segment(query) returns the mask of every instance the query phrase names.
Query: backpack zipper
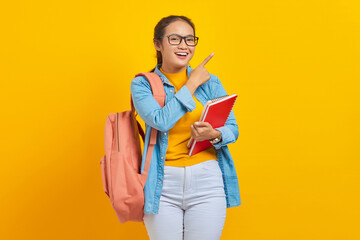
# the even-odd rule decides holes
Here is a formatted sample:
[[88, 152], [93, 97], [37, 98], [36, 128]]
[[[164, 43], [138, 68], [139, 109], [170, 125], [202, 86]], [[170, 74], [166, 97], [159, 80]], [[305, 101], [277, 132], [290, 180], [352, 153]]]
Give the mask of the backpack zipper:
[[118, 149], [118, 153], [119, 151], [119, 137], [118, 124], [118, 111], [117, 114], [117, 130], [116, 128], [117, 135], [117, 139]]

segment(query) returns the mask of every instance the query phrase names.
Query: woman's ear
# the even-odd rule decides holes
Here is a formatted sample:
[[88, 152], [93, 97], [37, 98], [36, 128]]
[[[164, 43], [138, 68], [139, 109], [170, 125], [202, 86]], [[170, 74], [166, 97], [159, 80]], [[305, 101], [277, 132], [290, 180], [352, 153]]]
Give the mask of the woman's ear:
[[154, 42], [154, 46], [157, 51], [161, 51], [161, 45], [158, 39], [154, 39], [153, 42]]

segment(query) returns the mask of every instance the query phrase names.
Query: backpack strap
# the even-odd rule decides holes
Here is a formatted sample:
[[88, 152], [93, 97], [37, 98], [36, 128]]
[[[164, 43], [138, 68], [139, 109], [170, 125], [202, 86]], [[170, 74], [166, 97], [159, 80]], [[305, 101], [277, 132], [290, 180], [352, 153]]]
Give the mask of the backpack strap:
[[[144, 73], [139, 73], [135, 75], [135, 77], [140, 76], [145, 76], [149, 82], [151, 86], [151, 89], [154, 97], [158, 103], [161, 107], [164, 107], [165, 103], [165, 96], [166, 98], [164, 87], [161, 78], [157, 75], [159, 74], [154, 73], [142, 72]], [[145, 164], [143, 173], [141, 174], [142, 178], [143, 186], [145, 186], [151, 161], [153, 150], [156, 143], [156, 139], [158, 130], [154, 128], [151, 128], [151, 132], [149, 144], [145, 160]], [[135, 108], [133, 104], [132, 97], [131, 99], [131, 108], [133, 112]]]
[[135, 75], [135, 77], [140, 76], [145, 76], [148, 80], [151, 86], [151, 89], [154, 97], [162, 108], [165, 104], [165, 92], [164, 87], [162, 81], [158, 75], [159, 74], [154, 73], [142, 72], [144, 73], [139, 73]]

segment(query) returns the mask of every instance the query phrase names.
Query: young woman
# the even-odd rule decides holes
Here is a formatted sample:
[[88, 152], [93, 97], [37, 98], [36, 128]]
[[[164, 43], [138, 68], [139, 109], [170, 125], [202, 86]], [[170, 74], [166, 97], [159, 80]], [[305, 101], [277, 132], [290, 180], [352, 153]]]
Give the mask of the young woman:
[[[147, 180], [144, 189], [145, 198], [144, 213], [144, 223], [151, 240], [216, 240], [220, 239], [226, 216], [226, 207], [238, 207], [241, 203], [237, 176], [233, 160], [228, 149], [227, 145], [236, 141], [238, 137], [238, 128], [233, 110], [224, 127], [213, 129], [211, 124], [198, 122], [202, 113], [203, 107], [207, 100], [222, 96], [227, 94], [219, 79], [214, 75], [207, 72], [205, 65], [212, 58], [213, 53], [194, 69], [189, 66], [189, 62], [194, 55], [198, 39], [195, 34], [195, 26], [188, 17], [171, 15], [160, 20], [155, 28], [153, 41], [157, 54], [158, 63], [152, 71], [158, 74], [162, 80], [166, 95], [165, 105], [162, 109], [152, 95], [151, 87], [145, 77], [141, 76], [134, 78], [131, 83], [131, 91], [135, 109], [146, 125], [145, 146], [148, 146], [151, 128], [158, 129], [157, 141], [153, 153]], [[190, 157], [187, 146], [190, 136], [199, 141], [209, 139], [213, 146], [206, 150]], [[143, 155], [142, 172], [147, 148], [145, 147]]]

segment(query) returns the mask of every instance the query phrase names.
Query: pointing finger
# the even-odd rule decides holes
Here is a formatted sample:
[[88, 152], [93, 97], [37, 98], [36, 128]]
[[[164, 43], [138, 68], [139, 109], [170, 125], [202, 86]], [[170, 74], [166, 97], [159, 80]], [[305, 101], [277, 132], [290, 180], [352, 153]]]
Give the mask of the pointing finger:
[[210, 59], [214, 56], [214, 53], [211, 53], [203, 62], [199, 64], [200, 67], [200, 65], [204, 67], [206, 63], [207, 64], [208, 63]]

